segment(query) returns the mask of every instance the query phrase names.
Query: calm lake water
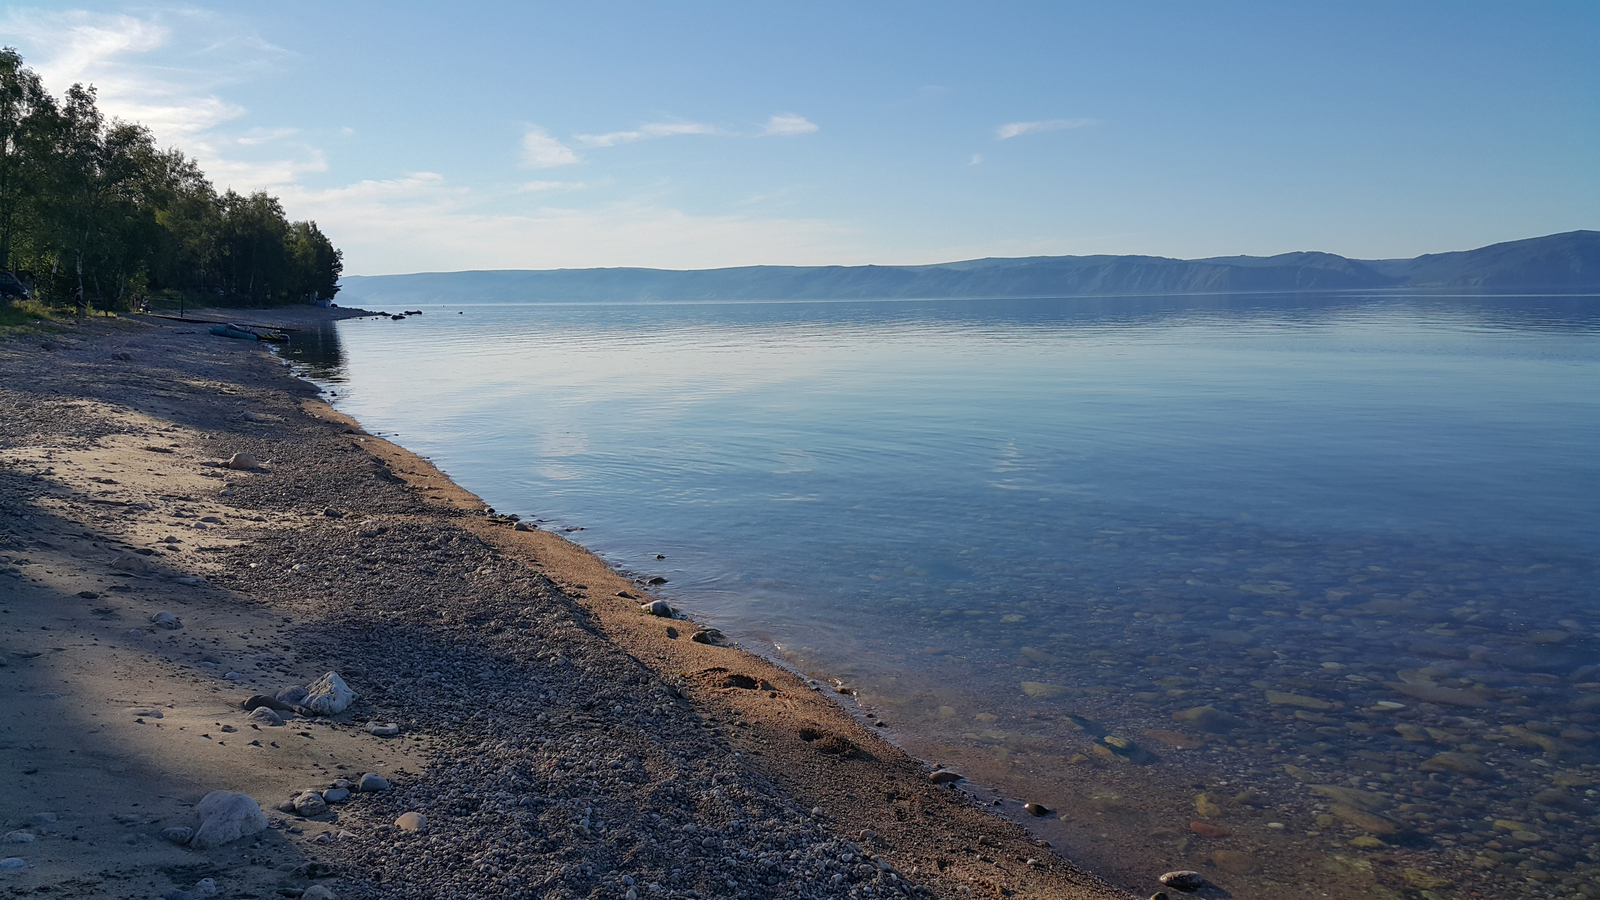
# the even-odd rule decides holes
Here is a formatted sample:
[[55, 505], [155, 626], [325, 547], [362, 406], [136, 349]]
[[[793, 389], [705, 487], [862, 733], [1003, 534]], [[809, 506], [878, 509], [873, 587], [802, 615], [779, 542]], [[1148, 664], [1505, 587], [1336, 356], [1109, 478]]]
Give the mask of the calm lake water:
[[295, 343], [287, 355], [365, 425], [426, 456], [493, 506], [569, 534], [625, 572], [670, 579], [658, 593], [743, 644], [855, 690], [862, 712], [914, 753], [960, 768], [975, 793], [1022, 820], [1021, 800], [1039, 800], [1060, 813], [1028, 823], [1070, 857], [1147, 896], [1161, 870], [1196, 867], [1236, 897], [1281, 897], [1290, 886], [1333, 897], [1600, 896], [1595, 798], [1600, 769], [1600, 298], [1298, 296], [1112, 300], [448, 306], [403, 320], [353, 320]]

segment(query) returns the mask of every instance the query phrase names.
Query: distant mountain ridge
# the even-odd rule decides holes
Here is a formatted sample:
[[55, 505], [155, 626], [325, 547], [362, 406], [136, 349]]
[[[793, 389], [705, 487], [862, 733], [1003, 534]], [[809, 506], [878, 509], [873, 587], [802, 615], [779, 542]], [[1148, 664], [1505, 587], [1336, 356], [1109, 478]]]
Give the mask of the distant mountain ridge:
[[550, 302], [634, 301], [1066, 298], [1088, 296], [1324, 291], [1406, 288], [1451, 288], [1560, 293], [1600, 292], [1600, 232], [1584, 230], [1497, 244], [1469, 251], [1433, 254], [1402, 260], [1357, 260], [1322, 252], [1297, 252], [1268, 257], [1237, 256], [1190, 260], [1145, 256], [1074, 256], [980, 259], [919, 266], [755, 266], [702, 270], [626, 268], [473, 271], [345, 277], [339, 300], [346, 305], [418, 305], [428, 302], [537, 301]]

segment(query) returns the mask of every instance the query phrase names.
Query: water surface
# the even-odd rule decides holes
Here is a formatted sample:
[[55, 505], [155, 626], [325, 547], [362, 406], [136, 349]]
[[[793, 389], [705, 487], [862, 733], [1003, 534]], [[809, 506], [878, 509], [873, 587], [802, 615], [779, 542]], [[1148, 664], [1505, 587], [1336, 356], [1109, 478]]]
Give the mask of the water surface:
[[864, 712], [914, 752], [958, 766], [1011, 816], [1030, 798], [1061, 812], [1031, 824], [1071, 856], [1137, 892], [1164, 868], [1198, 867], [1238, 897], [1272, 897], [1313, 881], [1330, 896], [1595, 893], [1594, 747], [1600, 724], [1600, 571], [1600, 302], [1592, 298], [1253, 296], [1170, 299], [722, 304], [499, 304], [427, 309], [422, 317], [343, 321], [334, 341], [300, 341], [289, 351], [347, 413], [423, 455], [497, 508], [564, 530], [627, 572], [668, 577], [663, 595], [742, 642], [856, 690]]

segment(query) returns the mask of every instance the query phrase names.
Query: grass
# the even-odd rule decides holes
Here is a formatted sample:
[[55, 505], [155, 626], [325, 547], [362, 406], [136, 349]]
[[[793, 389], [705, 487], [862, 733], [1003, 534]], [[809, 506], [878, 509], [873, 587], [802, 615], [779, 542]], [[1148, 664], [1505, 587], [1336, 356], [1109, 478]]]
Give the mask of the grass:
[[0, 335], [8, 336], [25, 332], [45, 330], [49, 325], [59, 320], [57, 313], [37, 300], [29, 299], [0, 304]]

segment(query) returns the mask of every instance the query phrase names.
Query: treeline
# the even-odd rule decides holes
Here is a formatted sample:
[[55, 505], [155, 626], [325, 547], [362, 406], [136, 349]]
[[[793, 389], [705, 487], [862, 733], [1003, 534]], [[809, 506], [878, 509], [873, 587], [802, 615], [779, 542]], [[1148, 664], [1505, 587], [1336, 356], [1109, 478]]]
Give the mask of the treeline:
[[96, 308], [125, 307], [146, 299], [179, 298], [231, 305], [303, 302], [336, 294], [343, 256], [313, 222], [289, 222], [278, 200], [262, 191], [243, 196], [230, 189], [219, 195], [195, 162], [176, 149], [161, 150], [145, 127], [106, 117], [97, 107], [94, 87], [74, 84], [60, 100], [50, 94], [14, 48], [0, 49], [0, 265], [47, 303], [73, 303], [79, 293]]

